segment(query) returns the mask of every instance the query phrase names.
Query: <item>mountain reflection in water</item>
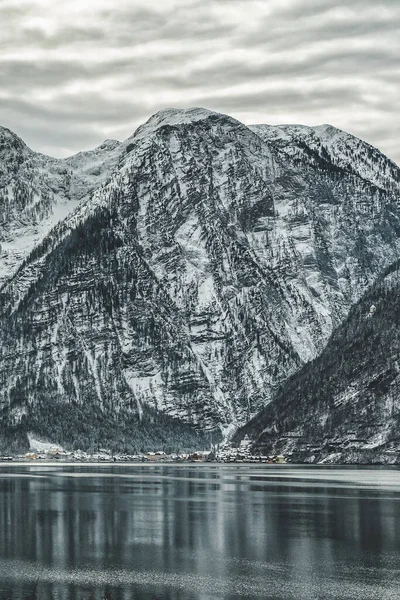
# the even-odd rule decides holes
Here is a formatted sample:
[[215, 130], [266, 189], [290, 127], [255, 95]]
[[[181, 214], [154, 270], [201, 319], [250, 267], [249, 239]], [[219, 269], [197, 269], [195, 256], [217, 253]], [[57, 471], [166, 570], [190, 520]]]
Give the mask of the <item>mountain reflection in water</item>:
[[90, 600], [105, 598], [115, 600], [235, 600], [243, 598], [282, 600], [341, 599], [374, 600], [399, 598], [400, 562], [400, 469], [341, 468], [250, 465], [84, 465], [55, 466], [14, 464], [0, 467], [0, 600]]

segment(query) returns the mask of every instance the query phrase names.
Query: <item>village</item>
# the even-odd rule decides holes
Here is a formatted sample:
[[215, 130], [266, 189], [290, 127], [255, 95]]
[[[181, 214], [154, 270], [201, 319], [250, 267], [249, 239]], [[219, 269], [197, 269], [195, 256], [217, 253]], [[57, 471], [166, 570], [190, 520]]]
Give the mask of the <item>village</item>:
[[92, 454], [81, 450], [69, 451], [57, 446], [44, 442], [31, 441], [31, 450], [24, 454], [13, 456], [0, 456], [0, 462], [7, 462], [11, 461], [20, 462], [45, 461], [75, 462], [80, 463], [84, 462], [93, 463], [103, 462], [108, 463], [135, 462], [146, 463], [180, 463], [184, 462], [197, 463], [207, 462], [236, 463], [244, 462], [251, 463], [281, 464], [287, 462], [284, 456], [280, 455], [271, 456], [255, 455], [251, 453], [251, 441], [246, 437], [241, 442], [239, 447], [232, 447], [229, 443], [219, 446], [207, 451], [201, 450], [190, 453], [167, 453], [160, 450], [144, 453], [133, 454], [119, 453], [114, 454], [106, 449], [100, 449]]

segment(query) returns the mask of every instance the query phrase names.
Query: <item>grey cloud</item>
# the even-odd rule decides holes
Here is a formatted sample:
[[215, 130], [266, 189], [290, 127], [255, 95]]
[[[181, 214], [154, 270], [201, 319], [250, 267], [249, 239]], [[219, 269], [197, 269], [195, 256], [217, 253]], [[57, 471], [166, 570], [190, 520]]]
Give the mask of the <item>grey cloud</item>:
[[[69, 127], [69, 135], [71, 132], [71, 126], [92, 123], [94, 127], [97, 122], [100, 126], [118, 124], [121, 118], [121, 113], [127, 116], [141, 114], [146, 115], [139, 103], [134, 101], [128, 103], [120, 101], [114, 104], [107, 103], [98, 98], [95, 94], [87, 94], [80, 98], [64, 96], [62, 100], [55, 105], [52, 102], [47, 105], [39, 105], [26, 99], [12, 99], [0, 100], [0, 106], [3, 111], [14, 112], [14, 113], [24, 115], [36, 124], [36, 128], [40, 128], [42, 121], [49, 125], [55, 126], [60, 122]], [[63, 135], [63, 131], [59, 132]]]
[[399, 8], [397, 0], [382, 0], [378, 3], [371, 0], [352, 0], [351, 3], [346, 0], [297, 0], [284, 4], [277, 4], [277, 9], [273, 13], [287, 22], [288, 20], [292, 21], [302, 19], [309, 19], [314, 17], [325, 18], [329, 17], [332, 11], [343, 9], [353, 11], [362, 18], [364, 12], [369, 9], [377, 9], [381, 14], [385, 8], [395, 12]]
[[[398, 68], [398, 61], [395, 56], [387, 56], [384, 52], [356, 51], [350, 53], [345, 49], [338, 48], [336, 52], [322, 52], [316, 56], [300, 61], [293, 59], [283, 59], [278, 62], [269, 62], [267, 56], [265, 61], [258, 64], [249, 64], [244, 60], [240, 60], [236, 58], [225, 59], [224, 64], [218, 64], [211, 67], [202, 66], [192, 71], [187, 80], [187, 84], [198, 86], [219, 82], [228, 85], [232, 84], [239, 79], [244, 80], [245, 78], [257, 81], [268, 78], [285, 77], [289, 75], [299, 77], [308, 75], [329, 68], [329, 73], [338, 77], [348, 74], [353, 74], [355, 82], [363, 71], [367, 71], [372, 81], [373, 73], [378, 72], [380, 76], [383, 71]], [[177, 88], [182, 85], [182, 77], [166, 77], [161, 74], [160, 83], [173, 85]], [[291, 82], [281, 79], [281, 87], [290, 87]]]
[[[246, 31], [239, 41], [245, 46], [256, 46], [261, 50], [281, 51], [293, 48], [299, 51], [327, 41], [342, 41], [352, 44], [361, 38], [366, 38], [370, 48], [385, 47], [388, 53], [395, 51], [398, 43], [385, 44], [381, 35], [392, 37], [395, 41], [399, 31], [400, 3], [395, 8], [388, 12], [374, 13], [374, 17], [366, 10], [369, 4], [370, 9], [375, 9], [376, 4], [363, 2], [364, 6], [358, 6], [356, 0], [350, 4], [341, 6], [346, 9], [345, 17], [333, 19], [332, 10], [340, 8], [340, 3], [320, 2], [320, 12], [316, 11], [313, 2], [309, 7], [313, 17], [311, 20], [305, 8], [302, 4], [302, 10], [297, 12], [295, 7], [292, 15], [289, 19], [286, 12], [277, 12], [271, 15], [265, 15], [260, 26], [256, 31], [252, 30], [249, 35]], [[373, 43], [377, 38], [378, 44]]]
[[49, 62], [43, 63], [37, 62], [12, 60], [4, 61], [0, 61], [0, 76], [2, 81], [7, 81], [9, 90], [20, 93], [27, 90], [29, 86], [39, 86], [43, 88], [61, 85], [67, 81], [94, 76], [93, 70], [82, 64], [73, 63], [66, 61]]
[[56, 48], [67, 44], [71, 44], [83, 42], [97, 42], [105, 39], [105, 31], [100, 27], [88, 27], [86, 28], [74, 26], [61, 27], [56, 33], [47, 33], [42, 29], [38, 27], [34, 27], [24, 31], [21, 41], [34, 45], [39, 45], [44, 48], [49, 49]]

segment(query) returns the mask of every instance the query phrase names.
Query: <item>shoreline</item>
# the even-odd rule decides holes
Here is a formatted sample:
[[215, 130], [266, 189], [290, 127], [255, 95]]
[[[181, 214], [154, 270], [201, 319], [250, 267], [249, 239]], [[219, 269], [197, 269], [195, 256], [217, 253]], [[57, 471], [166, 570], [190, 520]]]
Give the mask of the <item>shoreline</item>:
[[244, 462], [194, 461], [177, 462], [171, 461], [161, 461], [157, 462], [147, 461], [126, 462], [122, 461], [57, 461], [35, 460], [12, 460], [8, 461], [0, 461], [0, 469], [7, 467], [29, 466], [36, 467], [67, 467], [71, 466], [84, 467], [107, 467], [111, 466], [128, 467], [143, 467], [147, 466], [156, 467], [162, 466], [185, 467], [246, 467], [281, 468], [279, 469], [298, 468], [313, 469], [315, 468], [324, 469], [346, 468], [350, 470], [355, 468], [364, 469], [372, 468], [378, 470], [383, 468], [387, 468], [393, 470], [400, 470], [400, 464], [368, 463], [318, 463], [300, 462], [274, 463]]

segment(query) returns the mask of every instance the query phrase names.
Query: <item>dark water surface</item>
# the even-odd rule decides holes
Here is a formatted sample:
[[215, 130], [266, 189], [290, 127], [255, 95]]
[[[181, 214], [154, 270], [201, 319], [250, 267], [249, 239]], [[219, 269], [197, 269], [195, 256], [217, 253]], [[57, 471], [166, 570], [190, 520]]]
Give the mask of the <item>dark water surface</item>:
[[63, 600], [111, 598], [115, 600], [235, 600], [243, 598], [284, 600], [343, 599], [400, 599], [400, 469], [303, 467], [259, 465], [83, 465], [14, 464], [0, 467], [0, 600], [25, 600], [29, 598]]

